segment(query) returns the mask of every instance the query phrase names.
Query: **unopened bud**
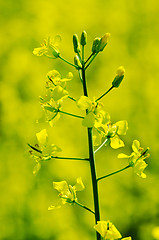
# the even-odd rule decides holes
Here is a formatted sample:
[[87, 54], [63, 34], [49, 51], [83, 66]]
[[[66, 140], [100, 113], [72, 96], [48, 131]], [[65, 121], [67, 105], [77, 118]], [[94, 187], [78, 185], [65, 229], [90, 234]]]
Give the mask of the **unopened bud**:
[[122, 66], [120, 66], [117, 70], [117, 72], [116, 72], [119, 77], [123, 75], [124, 75], [125, 71], [124, 67]]
[[79, 68], [77, 69], [82, 68], [82, 65], [79, 59], [78, 55], [75, 55], [74, 60], [75, 65]]
[[77, 34], [74, 34], [73, 37], [73, 41], [74, 51], [77, 53], [81, 52], [80, 51], [80, 46]]
[[118, 68], [116, 74], [117, 72], [117, 74], [112, 83], [112, 86], [118, 88], [122, 81], [124, 77], [125, 70], [123, 66], [122, 66]]
[[55, 58], [58, 58], [60, 54], [60, 53], [56, 48], [52, 48], [52, 53]]
[[108, 42], [110, 38], [110, 33], [106, 33], [101, 39], [99, 44], [99, 48], [98, 51], [103, 51]]
[[86, 31], [83, 31], [81, 35], [81, 39], [80, 42], [82, 46], [86, 45], [87, 41], [87, 35]]
[[93, 42], [92, 49], [93, 54], [94, 53], [98, 52], [98, 46], [101, 39], [99, 38], [95, 38]]

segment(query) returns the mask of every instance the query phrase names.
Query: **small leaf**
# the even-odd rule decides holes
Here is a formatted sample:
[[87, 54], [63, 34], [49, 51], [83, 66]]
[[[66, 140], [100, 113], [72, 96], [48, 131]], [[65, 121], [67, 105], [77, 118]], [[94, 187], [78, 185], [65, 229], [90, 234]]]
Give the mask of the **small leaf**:
[[38, 141], [41, 146], [45, 145], [48, 138], [48, 135], [46, 129], [41, 130], [38, 134], [37, 132], [36, 136]]
[[110, 144], [113, 149], [118, 149], [116, 148], [124, 147], [124, 142], [118, 137], [120, 136], [115, 135], [114, 137], [110, 138], [111, 142]]
[[91, 112], [89, 113], [85, 116], [85, 117], [82, 122], [82, 125], [88, 128], [92, 128], [94, 126], [95, 120], [95, 115]]

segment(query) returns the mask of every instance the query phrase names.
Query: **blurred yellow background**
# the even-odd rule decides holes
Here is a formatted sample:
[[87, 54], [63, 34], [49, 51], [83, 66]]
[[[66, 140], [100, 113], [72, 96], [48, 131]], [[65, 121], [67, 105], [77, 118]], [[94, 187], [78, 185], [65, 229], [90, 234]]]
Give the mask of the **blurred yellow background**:
[[[101, 215], [102, 220], [110, 219], [124, 236], [132, 236], [133, 240], [153, 240], [152, 231], [155, 226], [159, 226], [159, 163], [158, 159], [159, 149], [159, 131], [158, 122], [159, 114], [158, 110], [159, 104], [158, 74], [159, 64], [158, 56], [159, 48], [159, 2], [155, 0], [93, 0], [69, 1], [41, 0], [0, 0], [0, 47], [0, 165], [0, 239], [5, 240], [69, 240], [90, 240], [95, 239], [94, 218], [90, 213], [76, 206], [65, 206], [59, 210], [51, 211], [46, 210], [50, 204], [55, 204], [58, 200], [57, 193], [52, 186], [52, 182], [65, 180], [74, 185], [77, 177], [81, 176], [86, 187], [85, 191], [78, 194], [80, 201], [93, 209], [91, 182], [88, 162], [83, 162], [55, 160], [45, 163], [36, 177], [32, 173], [35, 162], [27, 155], [28, 150], [27, 143], [35, 143], [35, 134], [45, 127], [48, 132], [50, 142], [56, 144], [63, 149], [61, 156], [88, 157], [86, 129], [81, 125], [81, 121], [64, 115], [53, 129], [45, 123], [36, 124], [36, 120], [42, 116], [42, 110], [40, 106], [38, 97], [45, 94], [46, 73], [55, 68], [65, 77], [68, 71], [73, 71], [74, 79], [67, 85], [71, 95], [77, 98], [82, 94], [82, 87], [76, 71], [70, 66], [65, 64], [59, 60], [53, 60], [43, 57], [35, 57], [32, 53], [34, 47], [39, 47], [45, 37], [59, 34], [63, 37], [60, 48], [62, 56], [73, 62], [72, 34], [77, 33], [80, 37], [81, 31], [86, 30], [89, 37], [85, 53], [89, 56], [93, 39], [101, 36], [107, 32], [111, 32], [111, 39], [107, 47], [94, 61], [87, 72], [89, 95], [98, 97], [110, 87], [117, 68], [122, 64], [126, 70], [125, 78], [119, 89], [115, 89], [102, 99], [106, 109], [111, 115], [112, 122], [119, 120], [127, 120], [129, 124], [129, 131], [123, 139], [127, 146], [123, 149], [114, 150], [109, 147], [103, 149], [96, 154], [97, 171], [100, 176], [119, 169], [127, 164], [127, 160], [117, 159], [117, 154], [121, 152], [130, 153], [132, 141], [137, 138], [145, 149], [149, 145], [151, 157], [148, 161], [148, 166], [145, 171], [147, 178], [142, 179], [135, 175], [131, 169], [102, 181], [99, 184]], [[68, 99], [63, 109], [76, 113], [81, 113]]]

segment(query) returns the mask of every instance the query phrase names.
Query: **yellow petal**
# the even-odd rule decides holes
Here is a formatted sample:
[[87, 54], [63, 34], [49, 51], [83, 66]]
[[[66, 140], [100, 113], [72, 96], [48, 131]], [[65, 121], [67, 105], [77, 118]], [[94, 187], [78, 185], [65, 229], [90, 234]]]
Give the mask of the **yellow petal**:
[[126, 120], [122, 120], [124, 121], [119, 121], [114, 124], [113, 127], [114, 125], [118, 127], [117, 133], [120, 135], [126, 135], [127, 129], [128, 131], [128, 124]]
[[53, 187], [58, 191], [63, 194], [66, 194], [67, 193], [69, 189], [68, 185], [66, 181], [62, 181], [58, 182], [53, 182]]
[[54, 88], [52, 94], [53, 99], [56, 101], [57, 101], [64, 98], [68, 96], [68, 92], [60, 86], [58, 86]]
[[132, 146], [132, 150], [136, 153], [138, 153], [140, 148], [140, 142], [138, 140], [134, 140]]
[[76, 190], [77, 191], [81, 191], [85, 189], [85, 187], [82, 181], [81, 177], [79, 177], [78, 179], [77, 177], [76, 184], [74, 186]]
[[80, 109], [84, 110], [89, 109], [87, 110], [91, 110], [92, 106], [92, 102], [89, 98], [85, 96], [81, 96], [79, 100], [77, 101], [77, 105]]
[[124, 142], [119, 138], [120, 137], [116, 135], [112, 138], [110, 138], [111, 141], [110, 146], [115, 149], [122, 147], [124, 147]]
[[45, 145], [47, 140], [48, 136], [46, 129], [41, 130], [40, 132], [36, 134], [37, 139], [40, 145]]

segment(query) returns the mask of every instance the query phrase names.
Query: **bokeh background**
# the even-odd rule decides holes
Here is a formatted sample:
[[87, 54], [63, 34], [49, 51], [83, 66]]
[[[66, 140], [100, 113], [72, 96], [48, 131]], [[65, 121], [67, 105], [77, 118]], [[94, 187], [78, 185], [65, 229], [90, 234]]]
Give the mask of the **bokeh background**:
[[[159, 63], [158, 57], [159, 49], [159, 33], [158, 29], [159, 23], [159, 2], [155, 0], [93, 0], [69, 1], [41, 0], [0, 0], [0, 7], [0, 110], [0, 240], [55, 240], [78, 239], [88, 240], [95, 239], [94, 218], [90, 213], [76, 206], [72, 207], [68, 205], [58, 210], [48, 211], [48, 206], [58, 201], [57, 193], [52, 186], [53, 181], [67, 180], [71, 184], [75, 183], [77, 177], [81, 176], [86, 187], [85, 191], [79, 193], [79, 200], [93, 209], [91, 181], [88, 163], [73, 161], [51, 161], [43, 165], [37, 176], [33, 176], [32, 172], [35, 162], [29, 157], [27, 143], [36, 143], [35, 134], [45, 127], [48, 131], [50, 143], [54, 143], [63, 149], [61, 156], [88, 157], [86, 129], [81, 125], [81, 121], [64, 115], [53, 129], [44, 122], [36, 124], [36, 120], [41, 118], [42, 112], [39, 102], [39, 95], [44, 96], [45, 90], [46, 73], [55, 68], [65, 77], [68, 71], [73, 71], [74, 79], [67, 85], [71, 95], [77, 98], [82, 95], [82, 87], [75, 70], [70, 66], [65, 64], [59, 60], [51, 60], [44, 57], [38, 58], [32, 54], [33, 47], [39, 47], [45, 37], [59, 34], [63, 37], [60, 48], [62, 56], [73, 62], [74, 55], [72, 44], [72, 36], [75, 32], [80, 36], [82, 30], [86, 30], [88, 34], [88, 42], [85, 54], [89, 55], [93, 39], [101, 36], [106, 32], [111, 32], [111, 39], [107, 47], [95, 60], [87, 71], [88, 84], [90, 97], [99, 96], [110, 87], [117, 68], [122, 64], [126, 70], [125, 78], [119, 89], [115, 89], [102, 100], [106, 110], [111, 114], [112, 122], [126, 119], [129, 124], [129, 131], [123, 139], [127, 146], [123, 149], [114, 150], [109, 147], [103, 149], [96, 154], [96, 159], [98, 176], [117, 170], [127, 164], [127, 160], [117, 159], [117, 154], [121, 152], [130, 153], [132, 141], [136, 139], [140, 140], [143, 147], [149, 146], [151, 155], [146, 169], [147, 179], [142, 179], [133, 174], [132, 168], [109, 179], [102, 180], [99, 184], [101, 215], [102, 220], [110, 219], [117, 227], [124, 236], [132, 236], [134, 240], [150, 240], [157, 239], [152, 234], [152, 230], [159, 225], [159, 143], [158, 110], [159, 104], [158, 75]], [[63, 110], [81, 114], [71, 101], [67, 100]]]

